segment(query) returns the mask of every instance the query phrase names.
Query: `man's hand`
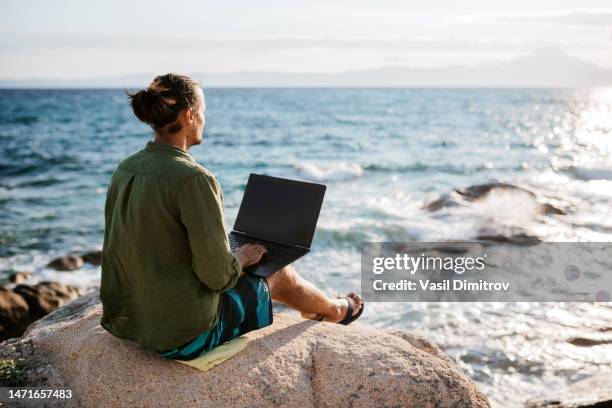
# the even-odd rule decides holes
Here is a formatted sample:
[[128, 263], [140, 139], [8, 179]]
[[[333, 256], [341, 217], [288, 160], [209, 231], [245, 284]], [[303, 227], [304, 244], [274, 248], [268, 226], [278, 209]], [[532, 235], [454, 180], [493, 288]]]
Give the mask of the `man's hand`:
[[268, 251], [264, 246], [257, 244], [246, 244], [238, 248], [235, 255], [239, 263], [243, 269], [259, 262], [264, 254]]

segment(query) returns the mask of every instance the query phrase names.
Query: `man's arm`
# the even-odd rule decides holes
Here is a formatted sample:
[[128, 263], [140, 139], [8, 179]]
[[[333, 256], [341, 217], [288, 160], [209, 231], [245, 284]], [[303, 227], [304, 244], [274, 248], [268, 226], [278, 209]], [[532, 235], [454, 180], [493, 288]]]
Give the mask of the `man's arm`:
[[179, 194], [178, 199], [181, 220], [187, 230], [192, 256], [193, 268], [199, 279], [212, 290], [219, 291], [225, 291], [235, 286], [236, 282], [242, 271], [241, 263], [231, 252], [224, 224], [223, 205], [223, 196], [220, 186], [214, 177], [202, 173], [192, 177], [182, 188]]

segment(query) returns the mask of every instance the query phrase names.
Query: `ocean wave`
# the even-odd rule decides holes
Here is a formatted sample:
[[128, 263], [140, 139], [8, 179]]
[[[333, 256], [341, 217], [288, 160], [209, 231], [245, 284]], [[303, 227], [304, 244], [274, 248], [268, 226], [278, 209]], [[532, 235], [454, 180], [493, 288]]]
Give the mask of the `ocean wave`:
[[26, 157], [17, 157], [13, 160], [0, 162], [0, 176], [20, 176], [32, 174], [39, 174], [50, 170], [59, 171], [68, 171], [81, 170], [86, 167], [78, 156], [66, 154], [52, 155], [46, 155], [38, 153], [34, 153]]
[[15, 163], [17, 164], [9, 163], [0, 163], [0, 176], [17, 176], [25, 174], [28, 174], [37, 170], [38, 166], [34, 164], [27, 164]]
[[584, 180], [612, 180], [612, 169], [600, 168], [592, 168], [571, 166], [566, 169], [577, 178]]
[[86, 265], [79, 269], [68, 273], [61, 271], [56, 271], [47, 267], [41, 268], [33, 273], [33, 283], [37, 282], [46, 281], [58, 282], [63, 284], [79, 286], [87, 288], [99, 287], [101, 270], [99, 266]]
[[20, 116], [15, 116], [13, 117], [9, 116], [0, 118], [0, 123], [4, 125], [29, 125], [38, 122], [39, 119], [38, 116], [32, 115], [24, 115]]
[[325, 249], [334, 248], [349, 248], [360, 249], [363, 242], [408, 242], [418, 240], [422, 237], [422, 230], [412, 226], [410, 222], [396, 223], [367, 222], [351, 223], [342, 223], [336, 222], [318, 226], [316, 232], [315, 241], [317, 246]]
[[523, 167], [512, 166], [502, 167], [494, 166], [491, 164], [481, 164], [472, 166], [448, 164], [428, 164], [418, 161], [410, 164], [371, 164], [363, 166], [364, 170], [368, 171], [385, 173], [386, 172], [402, 173], [415, 172], [436, 172], [440, 173], [461, 175], [481, 172], [484, 171], [489, 171], [494, 168], [498, 170], [502, 169], [517, 170], [523, 170]]
[[8, 190], [17, 188], [38, 187], [46, 187], [55, 185], [63, 183], [64, 181], [63, 179], [56, 177], [44, 177], [40, 178], [35, 178], [23, 181], [7, 183], [0, 182], [0, 187], [4, 187]]
[[363, 176], [363, 168], [358, 163], [354, 163], [336, 162], [338, 163], [326, 164], [300, 163], [294, 165], [295, 170], [302, 176], [310, 180], [319, 181], [341, 181], [353, 179]]
[[384, 164], [371, 164], [364, 166], [364, 170], [378, 172], [400, 172], [425, 171], [431, 169], [431, 167], [427, 165], [420, 162], [417, 162], [412, 164], [406, 165]]

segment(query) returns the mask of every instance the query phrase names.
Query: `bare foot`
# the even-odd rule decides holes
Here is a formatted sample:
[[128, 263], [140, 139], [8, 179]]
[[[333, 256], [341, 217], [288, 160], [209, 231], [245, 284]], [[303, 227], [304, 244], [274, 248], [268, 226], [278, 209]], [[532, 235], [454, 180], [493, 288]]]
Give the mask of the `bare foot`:
[[315, 313], [304, 312], [300, 312], [302, 318], [310, 320], [314, 320], [320, 315], [318, 315]]

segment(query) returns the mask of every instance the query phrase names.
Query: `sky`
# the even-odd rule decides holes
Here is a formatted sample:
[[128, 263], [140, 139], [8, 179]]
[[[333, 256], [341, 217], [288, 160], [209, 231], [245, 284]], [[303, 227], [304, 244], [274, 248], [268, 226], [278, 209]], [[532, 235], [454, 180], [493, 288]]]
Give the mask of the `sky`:
[[504, 0], [432, 0], [417, 2], [383, 0], [237, 1], [128, 1], [108, 0], [97, 2], [77, 0], [29, 1], [0, 0], [0, 79], [54, 78], [59, 79], [79, 79], [97, 77], [110, 77], [171, 71], [189, 73], [230, 73], [246, 71], [266, 71], [296, 73], [333, 73], [393, 66], [423, 67], [478, 66], [499, 64], [546, 47], [558, 48], [568, 54], [605, 68], [612, 69], [612, 2], [589, 0], [576, 1], [558, 0]]

